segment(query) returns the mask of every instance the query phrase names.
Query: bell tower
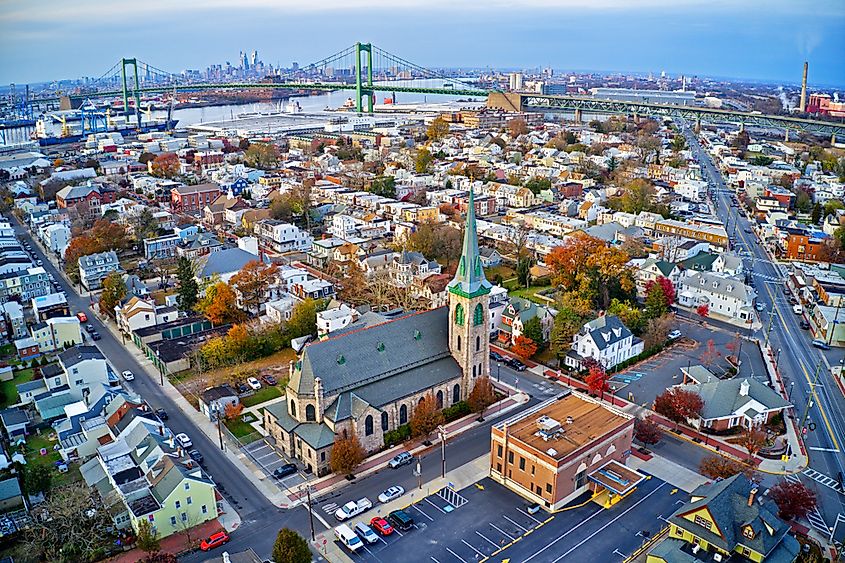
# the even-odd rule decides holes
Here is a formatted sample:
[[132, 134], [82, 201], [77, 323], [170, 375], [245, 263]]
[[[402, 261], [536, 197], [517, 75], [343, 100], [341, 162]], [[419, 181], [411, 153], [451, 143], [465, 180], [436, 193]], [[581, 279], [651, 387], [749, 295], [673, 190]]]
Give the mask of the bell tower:
[[461, 400], [465, 400], [469, 395], [478, 377], [485, 376], [489, 377], [489, 330], [487, 326], [489, 315], [489, 293], [492, 286], [485, 276], [483, 271], [478, 244], [476, 225], [474, 195], [471, 187], [469, 199], [462, 253], [455, 276], [447, 286], [449, 293], [449, 342], [451, 354], [462, 368]]

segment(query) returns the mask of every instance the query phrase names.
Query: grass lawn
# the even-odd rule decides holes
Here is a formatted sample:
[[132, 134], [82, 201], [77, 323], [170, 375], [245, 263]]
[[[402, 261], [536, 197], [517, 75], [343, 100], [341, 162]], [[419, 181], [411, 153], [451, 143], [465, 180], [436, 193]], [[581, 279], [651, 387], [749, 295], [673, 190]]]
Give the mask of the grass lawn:
[[531, 286], [533, 287], [509, 290], [509, 295], [527, 299], [542, 305], [548, 305], [553, 303], [553, 299], [537, 295], [541, 291], [548, 290], [551, 286]]
[[260, 435], [256, 429], [250, 424], [245, 422], [239, 417], [233, 420], [228, 420], [224, 423], [230, 432], [244, 444], [250, 443], [260, 438]]
[[537, 362], [544, 365], [549, 366], [557, 365], [558, 362], [557, 357], [551, 350], [549, 347], [548, 347], [538, 353], [532, 358]]
[[500, 264], [499, 266], [491, 267], [484, 270], [485, 275], [488, 280], [495, 280], [497, 275], [501, 276], [502, 280], [508, 280], [516, 277], [516, 271], [512, 268], [504, 264]]
[[15, 355], [15, 348], [14, 344], [7, 344], [0, 347], [0, 358], [4, 359], [9, 358]]
[[[62, 473], [55, 469], [55, 462], [61, 460], [61, 455], [53, 449], [57, 442], [50, 440], [43, 435], [31, 435], [26, 437], [26, 454], [27, 464], [32, 466], [41, 465], [54, 468], [52, 476], [53, 480], [53, 486], [69, 484], [78, 481], [82, 478], [77, 464], [70, 463], [68, 473]], [[46, 455], [41, 455], [40, 450], [43, 448], [47, 450]]]
[[0, 397], [0, 408], [4, 408], [19, 401], [16, 385], [31, 381], [33, 377], [33, 370], [30, 368], [26, 368], [15, 373], [12, 380], [0, 382], [0, 389], [2, 389], [2, 397]]
[[283, 395], [281, 388], [286, 382], [279, 381], [276, 386], [263, 385], [261, 389], [256, 391], [253, 395], [248, 396], [241, 399], [241, 403], [246, 407], [251, 407], [278, 397]]

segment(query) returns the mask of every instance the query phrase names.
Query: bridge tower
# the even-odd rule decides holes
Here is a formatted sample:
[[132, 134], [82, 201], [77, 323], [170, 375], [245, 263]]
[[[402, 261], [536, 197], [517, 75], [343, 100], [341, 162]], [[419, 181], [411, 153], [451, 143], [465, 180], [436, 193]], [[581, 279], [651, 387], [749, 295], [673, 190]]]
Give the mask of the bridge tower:
[[134, 72], [134, 82], [132, 92], [134, 99], [138, 126], [140, 127], [141, 123], [140, 110], [140, 86], [137, 60], [134, 58], [121, 58], [121, 65], [122, 87], [123, 105], [124, 113], [129, 116], [129, 95], [127, 77], [127, 67], [131, 66]]
[[[356, 111], [360, 113], [364, 111], [362, 99], [365, 95], [367, 99], [367, 113], [373, 113], [373, 98], [374, 94], [372, 76], [373, 66], [372, 45], [369, 43], [359, 43], [355, 44], [356, 87]], [[366, 80], [362, 75], [362, 54], [366, 53]]]

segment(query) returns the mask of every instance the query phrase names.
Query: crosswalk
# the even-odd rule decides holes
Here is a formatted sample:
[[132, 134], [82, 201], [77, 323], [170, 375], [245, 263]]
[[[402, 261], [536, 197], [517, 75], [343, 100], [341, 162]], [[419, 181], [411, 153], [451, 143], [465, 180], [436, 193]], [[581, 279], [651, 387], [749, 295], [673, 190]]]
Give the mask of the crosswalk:
[[833, 490], [841, 494], [845, 495], [845, 493], [837, 480], [832, 478], [825, 474], [807, 467], [803, 473], [804, 475]]
[[339, 505], [335, 503], [329, 503], [324, 505], [323, 506], [322, 504], [321, 509], [329, 515], [333, 515], [337, 510], [339, 507]]
[[[812, 528], [813, 528], [826, 536], [830, 533], [830, 530], [826, 523], [817, 506], [806, 516]], [[793, 474], [785, 475], [786, 480], [793, 483], [800, 483], [801, 481], [797, 475]], [[814, 473], [821, 474], [811, 469], [807, 469], [804, 473], [806, 476], [806, 471], [810, 471]]]

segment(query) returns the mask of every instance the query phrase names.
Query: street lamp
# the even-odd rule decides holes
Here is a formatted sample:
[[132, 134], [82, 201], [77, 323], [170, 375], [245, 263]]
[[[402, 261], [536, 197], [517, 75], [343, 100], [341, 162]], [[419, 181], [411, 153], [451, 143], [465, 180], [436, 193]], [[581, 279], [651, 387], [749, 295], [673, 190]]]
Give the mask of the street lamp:
[[445, 451], [446, 437], [446, 432], [445, 428], [441, 425], [437, 426], [437, 431], [441, 441], [441, 477], [445, 479], [446, 465]]
[[163, 368], [160, 357], [160, 352], [159, 348], [156, 348], [155, 352], [156, 356], [156, 362], [160, 375], [160, 386], [164, 387], [163, 386]]
[[775, 367], [777, 371], [779, 356], [782, 350], [783, 349], [779, 348], [778, 347], [775, 362]]
[[497, 382], [500, 382], [500, 373], [501, 363], [499, 362], [497, 362]]
[[791, 383], [790, 381], [790, 388], [788, 394], [788, 401], [791, 401], [791, 395], [793, 391], [795, 383], [793, 380]]
[[311, 496], [311, 484], [306, 482], [306, 489], [309, 518], [310, 530], [311, 538], [312, 542], [315, 541], [315, 532], [313, 518], [313, 514]]

